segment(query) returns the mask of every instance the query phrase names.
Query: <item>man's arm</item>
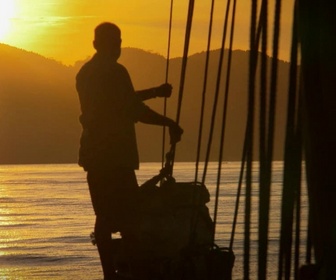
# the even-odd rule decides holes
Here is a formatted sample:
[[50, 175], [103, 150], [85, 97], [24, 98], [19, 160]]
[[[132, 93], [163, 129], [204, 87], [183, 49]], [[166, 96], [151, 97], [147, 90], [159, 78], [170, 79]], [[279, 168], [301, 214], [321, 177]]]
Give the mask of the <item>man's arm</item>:
[[136, 94], [142, 101], [147, 100], [152, 98], [161, 97], [171, 97], [172, 87], [170, 84], [166, 83], [156, 87], [155, 87], [148, 89], [136, 91]]
[[183, 130], [175, 121], [156, 112], [147, 107], [147, 110], [139, 117], [139, 121], [148, 124], [158, 125], [162, 126], [166, 126], [169, 128], [170, 140], [170, 144], [174, 144], [180, 141], [181, 139], [181, 135], [183, 134]]

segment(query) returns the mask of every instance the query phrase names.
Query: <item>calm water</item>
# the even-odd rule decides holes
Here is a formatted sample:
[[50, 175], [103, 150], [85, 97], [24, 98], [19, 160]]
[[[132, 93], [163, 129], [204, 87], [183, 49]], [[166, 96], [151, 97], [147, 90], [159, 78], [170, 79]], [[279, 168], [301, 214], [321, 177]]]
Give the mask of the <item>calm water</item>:
[[[86, 174], [75, 164], [69, 165], [22, 165], [0, 166], [0, 279], [102, 279], [99, 258], [95, 247], [91, 245], [89, 235], [93, 228], [94, 219], [85, 178]], [[217, 224], [217, 245], [228, 246], [230, 237], [240, 163], [224, 163], [223, 168], [222, 183], [220, 197], [219, 217]], [[279, 231], [279, 221], [281, 197], [281, 163], [275, 163], [274, 167], [273, 190], [271, 200], [272, 209], [270, 229], [270, 254], [268, 268], [269, 279], [275, 279], [277, 267], [277, 251]], [[243, 213], [239, 215], [234, 245], [236, 260], [233, 273], [235, 279], [242, 279]], [[252, 245], [251, 254], [251, 279], [256, 279], [257, 231], [257, 225], [256, 221], [258, 200], [254, 192], [253, 203]], [[188, 163], [175, 163], [174, 175], [177, 181], [193, 181], [195, 164]], [[160, 163], [143, 163], [137, 173], [139, 184], [157, 174], [160, 169]], [[214, 162], [209, 167], [206, 185], [210, 191], [212, 199], [208, 206], [212, 214], [216, 182], [216, 174], [217, 166]], [[302, 208], [304, 222], [306, 219], [307, 201], [304, 197]], [[239, 209], [244, 210], [243, 199]]]

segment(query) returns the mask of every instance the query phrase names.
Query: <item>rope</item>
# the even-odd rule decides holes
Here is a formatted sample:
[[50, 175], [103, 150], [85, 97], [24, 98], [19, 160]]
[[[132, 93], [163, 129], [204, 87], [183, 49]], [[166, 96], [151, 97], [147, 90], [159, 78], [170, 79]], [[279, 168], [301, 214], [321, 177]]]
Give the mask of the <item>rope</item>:
[[[271, 118], [274, 117], [276, 85], [277, 54], [278, 50], [279, 20], [280, 16], [279, 7], [278, 5], [276, 8], [276, 17], [274, 27], [274, 40], [273, 57], [272, 72], [271, 93], [269, 125], [270, 124], [267, 149], [261, 148], [262, 151], [268, 151], [269, 158], [272, 158], [272, 152], [273, 134], [274, 130], [273, 128], [274, 120]], [[267, 5], [263, 2], [262, 12], [261, 12], [256, 35], [251, 41], [251, 50], [253, 51], [252, 45], [254, 48], [255, 55], [251, 57], [250, 66], [250, 81], [249, 92], [254, 91], [253, 86], [254, 80], [257, 62], [257, 51], [259, 47], [260, 38], [263, 31], [263, 40], [266, 44], [266, 40], [267, 28], [265, 31], [265, 24], [262, 19], [266, 20], [267, 25], [267, 18], [263, 15], [267, 10]], [[238, 186], [236, 204], [231, 236], [230, 247], [232, 250], [234, 239], [234, 235], [237, 221], [239, 202], [246, 159], [247, 157], [248, 135], [252, 129], [248, 127], [252, 125], [252, 121], [249, 122], [251, 123], [246, 126], [245, 137], [240, 175]], [[265, 73], [266, 75], [265, 59], [264, 62], [264, 71], [262, 75], [262, 84], [264, 84], [261, 93], [262, 96], [266, 90], [264, 81], [266, 81]], [[252, 6], [252, 14], [256, 15], [256, 6]], [[268, 46], [264, 43], [263, 49], [264, 55]], [[260, 119], [265, 119], [265, 113], [263, 113]], [[266, 142], [260, 146], [265, 147]], [[248, 269], [248, 264], [245, 265], [247, 271]], [[252, 22], [256, 20], [251, 17]], [[251, 23], [251, 30], [254, 29]], [[245, 259], [250, 259], [247, 255]], [[245, 273], [246, 278], [248, 274], [249, 273]], [[250, 211], [249, 210], [249, 206], [245, 207]], [[264, 122], [261, 126], [265, 126]], [[267, 167], [271, 168], [271, 164]], [[250, 32], [253, 34], [254, 30]], [[247, 201], [249, 198], [247, 194]], [[250, 241], [244, 240], [248, 243]]]
[[202, 180], [202, 184], [204, 184], [206, 179], [208, 164], [209, 161], [212, 142], [213, 134], [214, 132], [215, 120], [217, 109], [219, 93], [220, 88], [221, 76], [223, 62], [224, 56], [225, 43], [227, 30], [227, 26], [229, 14], [229, 11], [231, 0], [228, 0], [226, 8], [224, 23], [221, 49], [219, 61], [217, 74], [216, 87], [213, 105], [211, 121], [210, 126], [209, 137], [208, 141], [206, 154], [205, 158], [205, 162]]
[[281, 215], [281, 227], [279, 252], [278, 279], [282, 279], [284, 268], [285, 270], [285, 279], [290, 279], [292, 253], [291, 255], [292, 233], [293, 215], [295, 199], [295, 188], [299, 182], [298, 177], [300, 173], [301, 163], [301, 144], [296, 131], [298, 127], [295, 114], [297, 103], [296, 87], [297, 81], [297, 65], [298, 47], [297, 20], [296, 5], [295, 3], [294, 14], [294, 20], [292, 34], [291, 61], [290, 68], [290, 76], [288, 98], [288, 107], [287, 124], [285, 146], [284, 174], [283, 185], [283, 197]]
[[232, 54], [232, 50], [234, 34], [235, 19], [236, 5], [236, 0], [234, 0], [233, 5], [232, 11], [231, 30], [229, 47], [228, 60], [227, 70], [226, 83], [224, 103], [223, 108], [222, 123], [220, 143], [221, 143], [220, 148], [218, 164], [217, 179], [216, 194], [215, 198], [214, 215], [214, 224], [213, 241], [215, 238], [217, 219], [218, 210], [221, 176], [221, 169], [223, 157], [224, 144], [227, 113], [228, 102], [229, 92], [230, 80], [231, 68]]
[[[298, 279], [299, 271], [299, 267], [300, 247], [300, 238], [301, 218], [301, 188], [300, 184], [301, 180], [301, 169], [299, 169], [298, 180], [298, 186], [296, 196], [296, 219], [295, 240], [295, 249], [294, 270], [294, 275], [295, 279]], [[297, 136], [301, 137], [300, 136], [302, 131], [297, 131]], [[301, 166], [301, 153], [298, 158], [299, 159], [299, 163]], [[301, 126], [298, 126], [299, 130]], [[301, 138], [299, 141], [301, 142]]]
[[311, 226], [312, 222], [311, 219], [312, 219], [310, 210], [309, 209], [308, 216], [307, 234], [306, 247], [306, 253], [305, 260], [306, 264], [311, 264], [312, 262], [312, 233]]
[[[235, 234], [235, 231], [237, 223], [239, 206], [243, 180], [244, 174], [245, 165], [246, 161], [247, 149], [247, 137], [245, 137], [243, 149], [240, 172], [238, 185], [236, 199], [234, 215], [230, 240], [229, 250], [231, 251], [233, 250], [233, 246]], [[247, 131], [246, 130], [245, 135], [247, 135]]]
[[266, 278], [267, 262], [268, 236], [270, 192], [270, 173], [268, 161], [272, 161], [268, 157], [266, 145], [266, 114], [267, 106], [266, 102], [267, 96], [267, 42], [268, 20], [268, 0], [263, 0], [261, 10], [261, 16], [260, 14], [262, 30], [262, 51], [261, 58], [260, 81], [260, 101], [259, 124], [259, 216], [259, 226], [258, 237], [259, 241], [258, 252], [258, 279], [263, 280]]
[[[205, 73], [203, 87], [201, 113], [200, 120], [200, 124], [198, 140], [197, 159], [196, 163], [195, 182], [196, 183], [198, 176], [198, 169], [200, 153], [201, 141], [203, 122], [205, 104], [206, 88], [207, 84], [208, 68], [210, 52], [211, 35], [213, 18], [214, 6], [214, 1], [212, 1], [211, 9], [210, 13], [209, 30], [208, 38], [207, 53], [205, 67]], [[199, 214], [196, 208], [194, 211], [194, 215], [193, 220], [191, 224], [191, 239], [190, 237], [191, 243], [194, 239], [196, 234], [197, 218]], [[212, 242], [214, 245], [214, 241], [215, 227], [216, 223], [217, 222], [213, 221], [213, 231]], [[207, 166], [208, 165], [209, 157], [207, 157], [205, 161], [205, 166]], [[203, 174], [203, 178], [202, 185], [203, 183], [204, 185], [205, 181], [204, 172]], [[217, 106], [217, 102], [214, 102], [214, 106]], [[218, 75], [218, 79], [220, 79], [220, 72]], [[226, 35], [226, 26], [224, 29]], [[218, 92], [216, 92], [216, 95], [218, 95]], [[224, 39], [223, 44], [224, 44], [225, 40]], [[222, 49], [225, 47], [223, 45]], [[225, 34], [224, 37], [226, 37]]]
[[198, 180], [198, 176], [200, 157], [201, 144], [202, 140], [203, 128], [204, 116], [205, 106], [206, 94], [208, 75], [209, 62], [210, 54], [210, 49], [212, 33], [213, 18], [214, 8], [214, 0], [212, 0], [210, 12], [209, 28], [208, 33], [208, 38], [206, 56], [205, 66], [204, 73], [203, 89], [202, 94], [201, 109], [199, 125], [198, 141], [197, 150], [196, 160], [195, 177], [195, 182], [199, 181]]
[[[194, 7], [194, 0], [190, 0], [189, 2], [188, 11], [187, 22], [186, 27], [185, 40], [181, 71], [180, 82], [178, 100], [178, 105], [176, 119], [176, 121], [179, 125], [181, 109], [184, 90], [185, 77], [188, 58], [188, 54], [189, 48], [190, 38], [192, 23]], [[173, 144], [171, 150], [171, 158], [172, 156], [171, 165], [171, 169], [173, 173], [173, 169], [175, 157], [176, 144]]]
[[252, 0], [251, 13], [250, 36], [250, 56], [249, 67], [248, 102], [248, 111], [246, 133], [245, 137], [246, 145], [246, 183], [245, 202], [244, 233], [245, 231], [244, 240], [244, 279], [250, 279], [250, 236], [251, 228], [250, 230], [251, 212], [251, 200], [252, 178], [252, 165], [253, 155], [252, 151], [253, 143], [254, 110], [255, 98], [255, 75], [258, 55], [256, 47], [255, 33], [256, 27], [256, 22], [257, 0]]
[[[172, 27], [173, 7], [173, 0], [171, 0], [170, 10], [168, 34], [167, 51], [166, 65], [165, 78], [165, 83], [168, 83], [169, 69], [170, 56], [171, 36]], [[162, 153], [161, 151], [162, 158], [161, 163], [162, 161], [162, 167], [164, 167], [165, 159], [165, 146], [166, 132], [166, 128], [164, 125], [162, 133]], [[164, 100], [163, 109], [163, 115], [166, 116], [167, 114], [167, 99], [165, 96]]]
[[[267, 271], [268, 232], [269, 228], [269, 215], [270, 203], [271, 185], [272, 171], [273, 149], [274, 141], [275, 121], [275, 117], [277, 85], [278, 61], [279, 36], [280, 30], [281, 0], [277, 0], [275, 4], [275, 13], [273, 35], [272, 68], [271, 66], [271, 80], [269, 97], [268, 130], [264, 134], [265, 139], [264, 146], [259, 149], [264, 149], [265, 157], [261, 156], [260, 183], [260, 197], [259, 220], [260, 225], [259, 238], [261, 242], [259, 246], [259, 273], [260, 279], [266, 279]], [[263, 58], [266, 71], [266, 58], [263, 54]], [[263, 31], [265, 38], [267, 35], [267, 29], [264, 29]], [[264, 76], [265, 82], [267, 79], [266, 72], [265, 71]], [[266, 111], [264, 111], [264, 115], [266, 120]], [[264, 52], [266, 52], [266, 46], [264, 46]], [[266, 88], [262, 89], [266, 92]], [[264, 123], [265, 127], [266, 129], [266, 123]]]

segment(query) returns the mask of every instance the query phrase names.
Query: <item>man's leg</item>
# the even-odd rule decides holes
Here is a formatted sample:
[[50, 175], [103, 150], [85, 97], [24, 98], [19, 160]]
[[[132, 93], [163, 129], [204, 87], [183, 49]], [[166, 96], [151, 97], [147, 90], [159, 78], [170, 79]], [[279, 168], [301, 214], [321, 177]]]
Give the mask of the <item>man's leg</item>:
[[112, 245], [111, 229], [108, 222], [105, 218], [97, 216], [95, 226], [95, 236], [98, 250], [105, 280], [112, 279], [116, 276], [115, 268], [114, 264], [113, 255], [114, 249]]
[[100, 258], [102, 268], [104, 275], [104, 280], [114, 279], [115, 273], [115, 269], [113, 259], [113, 254], [111, 222], [109, 216], [113, 211], [109, 211], [108, 207], [111, 203], [111, 194], [108, 192], [111, 188], [111, 183], [107, 175], [108, 173], [100, 169], [95, 170], [90, 170], [87, 177], [92, 203], [96, 216], [95, 229], [94, 227], [95, 237], [96, 243]]
[[92, 203], [96, 214], [95, 235], [97, 245], [104, 274], [104, 279], [115, 279], [114, 275], [116, 275], [113, 256], [119, 248], [114, 248], [111, 236], [112, 232], [123, 231], [125, 236], [128, 236], [129, 228], [133, 228], [131, 220], [135, 218], [134, 207], [138, 187], [134, 170], [124, 169], [101, 169], [90, 170], [87, 177], [89, 186]]

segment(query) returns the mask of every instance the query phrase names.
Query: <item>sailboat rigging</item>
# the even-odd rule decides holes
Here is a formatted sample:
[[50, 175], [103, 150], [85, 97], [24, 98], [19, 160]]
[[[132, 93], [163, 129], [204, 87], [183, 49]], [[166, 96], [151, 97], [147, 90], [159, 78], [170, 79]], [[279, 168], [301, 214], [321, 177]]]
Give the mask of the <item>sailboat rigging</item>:
[[[263, 0], [260, 6], [257, 0], [251, 0], [248, 100], [246, 106], [247, 114], [244, 143], [242, 149], [241, 168], [237, 190], [236, 204], [233, 218], [231, 238], [227, 249], [216, 246], [216, 228], [223, 161], [227, 107], [229, 100], [231, 65], [237, 0], [228, 0], [223, 23], [223, 34], [209, 134], [202, 181], [198, 183], [201, 146], [207, 84], [213, 13], [215, 0], [211, 4], [207, 50], [205, 64], [195, 171], [195, 178], [189, 182], [176, 182], [173, 175], [176, 146], [172, 146], [167, 154], [161, 172], [140, 186], [142, 194], [139, 208], [143, 213], [139, 233], [139, 241], [131, 253], [124, 250], [117, 259], [122, 267], [129, 258], [138, 262], [128, 279], [182, 279], [201, 279], [208, 280], [231, 279], [235, 258], [233, 253], [235, 231], [243, 187], [245, 185], [244, 233], [243, 279], [251, 279], [251, 218], [253, 181], [255, 161], [258, 160], [259, 175], [258, 184], [259, 201], [258, 210], [258, 279], [267, 279], [268, 267], [271, 192], [276, 119], [278, 74], [278, 61], [280, 29], [281, 0], [275, 0], [274, 7], [272, 58], [270, 64], [267, 55], [269, 22], [268, 11], [271, 1]], [[280, 237], [278, 251], [278, 279], [336, 279], [335, 260], [336, 233], [335, 184], [332, 176], [335, 169], [336, 148], [335, 95], [336, 91], [334, 77], [336, 36], [332, 21], [334, 9], [331, 0], [318, 3], [311, 1], [295, 0], [293, 6], [292, 44], [288, 90], [286, 137], [283, 144], [284, 150], [283, 186], [282, 191]], [[217, 111], [221, 89], [224, 52], [230, 14], [231, 18], [230, 37], [222, 111], [221, 127], [214, 214], [211, 218], [206, 204], [210, 198], [205, 184]], [[180, 79], [176, 121], [180, 120], [188, 58], [189, 41], [191, 36], [194, 0], [189, 0], [184, 49]], [[303, 161], [306, 167], [309, 207], [308, 234], [303, 237], [305, 223], [301, 223], [301, 180], [304, 172], [302, 166]], [[306, 263], [300, 263], [300, 241], [304, 237], [307, 241]], [[168, 80], [169, 49], [173, 4], [171, 0], [166, 80]], [[259, 152], [256, 157], [256, 144]], [[153, 237], [146, 240], [146, 235]], [[163, 153], [165, 143], [163, 139]]]

